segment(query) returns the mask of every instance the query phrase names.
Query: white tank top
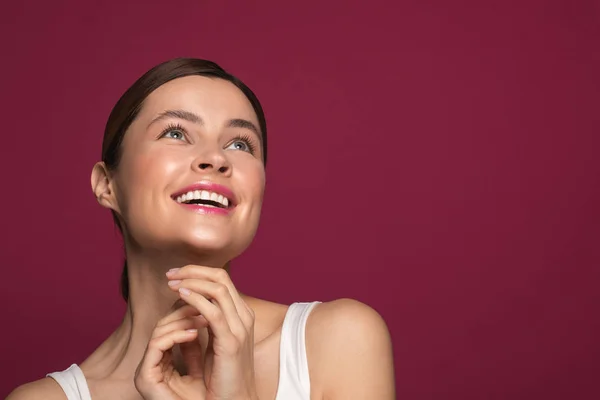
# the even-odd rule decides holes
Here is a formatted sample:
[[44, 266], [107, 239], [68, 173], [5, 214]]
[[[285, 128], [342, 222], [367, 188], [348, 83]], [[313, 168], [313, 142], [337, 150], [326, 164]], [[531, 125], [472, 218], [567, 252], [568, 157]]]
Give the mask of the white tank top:
[[[310, 384], [305, 342], [305, 330], [307, 318], [314, 307], [319, 301], [308, 303], [295, 303], [291, 304], [284, 319], [281, 335], [279, 379], [276, 400], [310, 400]], [[91, 400], [90, 392], [84, 374], [76, 363], [63, 371], [47, 374], [47, 376], [53, 378], [62, 388], [66, 395], [68, 400]]]

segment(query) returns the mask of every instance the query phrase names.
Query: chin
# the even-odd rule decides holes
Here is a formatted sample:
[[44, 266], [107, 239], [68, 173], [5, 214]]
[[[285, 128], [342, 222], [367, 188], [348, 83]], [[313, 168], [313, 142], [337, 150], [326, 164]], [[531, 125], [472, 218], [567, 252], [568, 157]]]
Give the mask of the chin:
[[177, 258], [181, 258], [184, 263], [194, 264], [198, 263], [202, 265], [219, 267], [224, 265], [228, 262], [237, 257], [244, 250], [240, 251], [232, 246], [223, 246], [212, 243], [203, 243], [191, 242], [180, 242], [177, 247], [178, 248], [172, 249], [172, 254], [178, 254]]
[[250, 244], [252, 240], [242, 240], [242, 238], [232, 238], [229, 236], [221, 234], [215, 234], [211, 235], [210, 232], [203, 231], [201, 235], [196, 235], [180, 238], [179, 244], [179, 248], [193, 257], [204, 258], [206, 257], [220, 260], [224, 263], [229, 261], [237, 257], [245, 251]]
[[239, 227], [229, 226], [212, 226], [208, 224], [198, 224], [186, 227], [185, 224], [175, 224], [178, 227], [174, 229], [174, 224], [159, 223], [154, 220], [152, 224], [144, 224], [134, 225], [137, 229], [130, 233], [135, 240], [138, 248], [142, 251], [146, 248], [189, 261], [197, 260], [202, 263], [202, 260], [226, 263], [242, 254], [250, 245], [255, 235], [256, 230], [241, 232]]

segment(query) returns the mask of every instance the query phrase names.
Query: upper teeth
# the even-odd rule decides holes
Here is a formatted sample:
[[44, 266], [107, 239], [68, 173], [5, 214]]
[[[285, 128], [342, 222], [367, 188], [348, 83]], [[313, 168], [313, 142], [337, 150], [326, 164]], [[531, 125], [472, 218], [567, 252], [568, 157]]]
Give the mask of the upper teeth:
[[179, 203], [181, 203], [192, 200], [209, 200], [217, 202], [221, 204], [225, 207], [229, 207], [229, 200], [224, 196], [217, 193], [212, 192], [204, 190], [196, 190], [194, 191], [190, 191], [177, 197], [176, 200]]

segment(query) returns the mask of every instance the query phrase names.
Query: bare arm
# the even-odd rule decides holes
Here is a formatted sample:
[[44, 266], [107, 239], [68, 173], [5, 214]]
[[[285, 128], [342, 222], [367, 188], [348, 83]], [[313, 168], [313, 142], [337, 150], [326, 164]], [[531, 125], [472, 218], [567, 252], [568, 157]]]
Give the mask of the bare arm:
[[11, 392], [5, 400], [67, 400], [67, 398], [60, 386], [51, 378], [44, 378], [37, 381], [31, 382], [20, 386]]
[[323, 400], [395, 400], [394, 371], [391, 340], [387, 326], [379, 314], [369, 306], [354, 300], [342, 299], [327, 303], [323, 303], [314, 310], [307, 325], [307, 349], [309, 365], [314, 367], [315, 379], [318, 383]]

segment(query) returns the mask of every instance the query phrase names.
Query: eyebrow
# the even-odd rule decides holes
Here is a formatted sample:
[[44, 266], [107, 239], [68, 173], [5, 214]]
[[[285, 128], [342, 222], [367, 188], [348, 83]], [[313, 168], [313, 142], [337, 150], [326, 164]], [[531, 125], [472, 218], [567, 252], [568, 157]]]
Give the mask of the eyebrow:
[[201, 117], [194, 113], [188, 111], [182, 110], [168, 110], [161, 113], [150, 122], [148, 126], [150, 126], [156, 122], [162, 120], [171, 118], [182, 119], [196, 124], [203, 125], [203, 121]]
[[[170, 118], [182, 119], [202, 126], [204, 122], [200, 116], [192, 112], [184, 110], [166, 110], [160, 114], [149, 123], [148, 127], [156, 122]], [[239, 118], [229, 119], [225, 127], [249, 129], [262, 139], [261, 131], [257, 128], [255, 124], [248, 120]]]
[[226, 126], [228, 127], [237, 128], [242, 128], [247, 129], [253, 131], [256, 135], [262, 139], [262, 135], [260, 131], [253, 123], [249, 121], [244, 119], [236, 118], [237, 119], [233, 119], [229, 120]]

